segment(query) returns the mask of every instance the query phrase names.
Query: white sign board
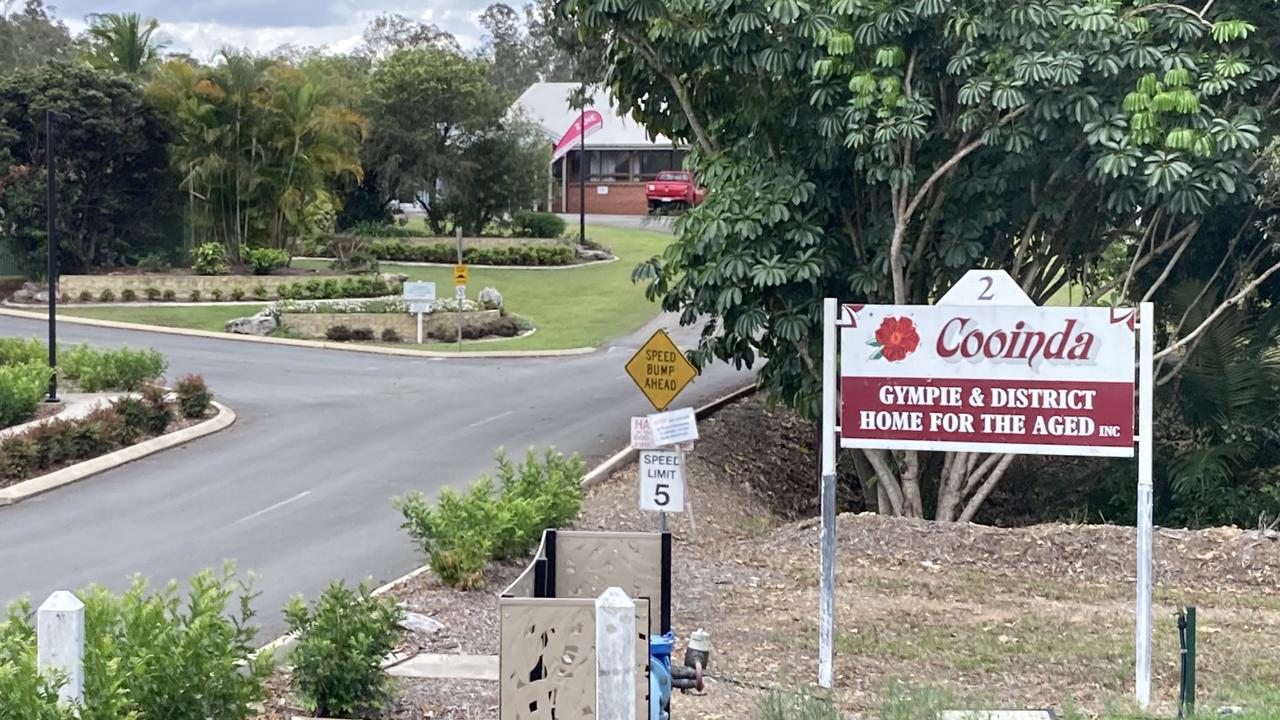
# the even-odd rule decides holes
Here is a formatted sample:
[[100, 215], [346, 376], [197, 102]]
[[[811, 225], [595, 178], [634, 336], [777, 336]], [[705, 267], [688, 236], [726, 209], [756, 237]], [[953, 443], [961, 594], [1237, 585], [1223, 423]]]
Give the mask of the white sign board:
[[[648, 416], [641, 416], [631, 418], [630, 446], [637, 450], [660, 449], [659, 445], [655, 442]], [[680, 442], [673, 447], [681, 450], [690, 451], [694, 448], [694, 442]]]
[[466, 300], [466, 285], [456, 285], [455, 288], [455, 298], [458, 300]]
[[840, 386], [841, 443], [843, 447], [1130, 457], [1134, 452], [1135, 313], [1132, 309], [1000, 306], [941, 306], [845, 305], [841, 323]]
[[682, 512], [684, 508], [684, 482], [681, 452], [673, 450], [640, 450], [639, 455], [639, 465], [640, 509], [657, 512]]
[[1011, 276], [1003, 270], [970, 270], [941, 298], [937, 301], [936, 305], [960, 305], [969, 306], [992, 305], [1009, 306], [1013, 305], [1035, 307], [1034, 303]]
[[699, 437], [697, 427], [696, 416], [692, 408], [681, 409], [647, 416], [653, 442], [657, 447], [664, 447], [697, 440]]
[[409, 313], [431, 313], [431, 305], [436, 299], [436, 284], [432, 282], [406, 282], [403, 286], [403, 298], [409, 304]]

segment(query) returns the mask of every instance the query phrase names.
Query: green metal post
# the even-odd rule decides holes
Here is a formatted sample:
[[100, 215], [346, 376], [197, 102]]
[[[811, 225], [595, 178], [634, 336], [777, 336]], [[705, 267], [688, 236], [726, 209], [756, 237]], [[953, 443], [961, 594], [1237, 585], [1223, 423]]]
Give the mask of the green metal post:
[[1186, 664], [1184, 708], [1186, 716], [1194, 716], [1195, 712], [1196, 692], [1196, 607], [1189, 606], [1185, 608], [1186, 618]]

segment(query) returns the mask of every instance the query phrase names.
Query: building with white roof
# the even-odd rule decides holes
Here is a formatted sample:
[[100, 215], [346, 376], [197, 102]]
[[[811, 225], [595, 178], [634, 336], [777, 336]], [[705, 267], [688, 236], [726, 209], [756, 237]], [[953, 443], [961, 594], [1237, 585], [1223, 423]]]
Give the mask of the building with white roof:
[[[585, 142], [586, 169], [585, 203], [586, 213], [642, 215], [646, 213], [645, 185], [663, 171], [681, 168], [687, 148], [661, 136], [651, 137], [648, 130], [631, 119], [620, 115], [607, 88], [595, 87], [591, 92], [594, 102], [585, 109], [597, 111], [602, 118], [600, 129], [587, 135]], [[514, 103], [511, 111], [520, 113], [543, 130], [551, 146], [555, 146], [578, 121], [581, 111], [570, 106], [569, 96], [581, 86], [577, 83], [548, 82], [532, 84]], [[579, 210], [581, 151], [576, 141], [571, 151], [552, 163], [552, 182], [547, 201], [551, 211], [576, 214]]]

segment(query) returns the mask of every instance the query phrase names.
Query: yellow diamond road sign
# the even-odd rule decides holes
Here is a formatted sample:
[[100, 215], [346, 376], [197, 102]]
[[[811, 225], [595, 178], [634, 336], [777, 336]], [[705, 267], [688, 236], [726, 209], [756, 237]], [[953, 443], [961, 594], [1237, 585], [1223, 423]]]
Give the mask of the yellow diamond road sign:
[[455, 285], [466, 285], [468, 282], [468, 266], [464, 264], [458, 264], [454, 266], [454, 279]]
[[697, 376], [697, 371], [663, 330], [658, 330], [641, 348], [625, 366], [627, 372], [658, 412], [665, 410], [675, 398]]

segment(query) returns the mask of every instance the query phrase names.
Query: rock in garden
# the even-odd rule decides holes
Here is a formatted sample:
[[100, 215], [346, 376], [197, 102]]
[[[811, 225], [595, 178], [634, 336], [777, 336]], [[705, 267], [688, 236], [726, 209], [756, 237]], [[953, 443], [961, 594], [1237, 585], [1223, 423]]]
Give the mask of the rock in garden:
[[43, 290], [38, 292], [37, 292], [32, 295], [32, 300], [38, 303], [47, 303], [49, 299], [49, 294], [47, 290]]
[[380, 276], [383, 281], [390, 283], [402, 283], [406, 282], [410, 279], [409, 275], [401, 273], [382, 273]]
[[226, 331], [233, 334], [239, 334], [261, 336], [267, 336], [278, 327], [278, 323], [274, 315], [265, 312], [249, 317], [239, 318], [228, 321], [225, 326]]
[[430, 635], [438, 633], [444, 630], [445, 626], [441, 623], [433, 618], [414, 612], [405, 612], [403, 619], [399, 621], [400, 626], [407, 630], [421, 634]]
[[606, 261], [612, 259], [612, 256], [606, 251], [590, 249], [584, 246], [577, 246], [577, 256], [587, 262]]
[[501, 309], [503, 305], [503, 298], [500, 292], [496, 288], [490, 287], [484, 287], [479, 294], [478, 299], [482, 307], [489, 310]]

